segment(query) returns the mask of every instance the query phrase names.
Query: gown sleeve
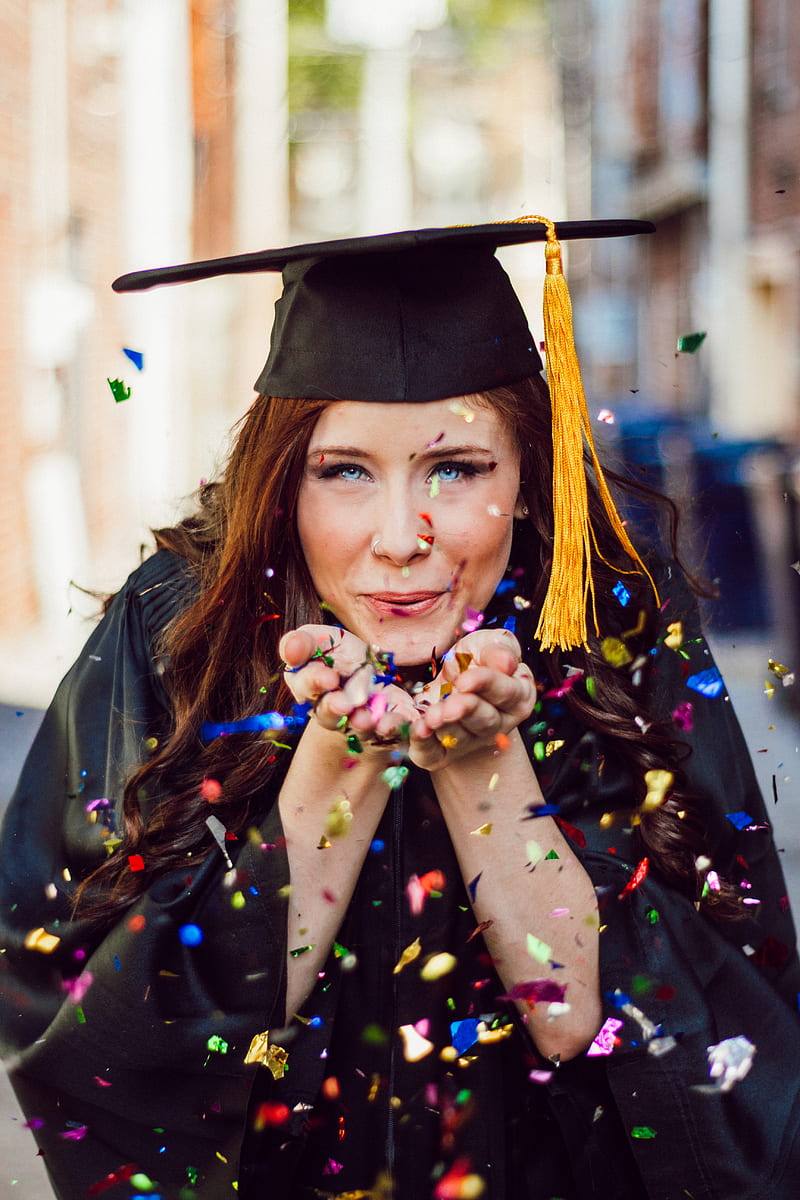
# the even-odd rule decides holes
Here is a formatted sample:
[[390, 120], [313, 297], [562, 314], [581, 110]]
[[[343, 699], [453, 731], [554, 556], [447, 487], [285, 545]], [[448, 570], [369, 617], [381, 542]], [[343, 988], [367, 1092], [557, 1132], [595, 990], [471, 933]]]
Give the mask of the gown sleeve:
[[[624, 1137], [640, 1172], [646, 1195], [666, 1200], [752, 1200], [762, 1194], [793, 1200], [800, 1171], [800, 1086], [794, 1066], [800, 1053], [800, 1021], [796, 1012], [800, 979], [795, 933], [780, 862], [740, 726], [700, 628], [696, 605], [677, 572], [664, 582], [665, 624], [681, 625], [668, 645], [662, 637], [652, 653], [643, 714], [673, 720], [680, 744], [678, 763], [688, 791], [703, 817], [712, 867], [742, 887], [745, 915], [740, 919], [713, 918], [660, 878], [635, 840], [630, 770], [608, 743], [590, 731], [569, 728], [568, 717], [550, 712], [551, 728], [560, 727], [558, 747], [544, 763], [543, 788], [594, 885], [600, 908], [600, 980], [605, 1022], [586, 1059], [566, 1063], [556, 1077], [554, 1092], [571, 1100], [591, 1062], [603, 1064]], [[711, 1077], [709, 1053], [735, 1053], [736, 1044], [752, 1056], [749, 1071], [726, 1091]]]
[[190, 861], [157, 880], [109, 931], [99, 936], [70, 912], [75, 884], [104, 858], [119, 821], [124, 783], [146, 752], [146, 743], [167, 733], [171, 716], [157, 658], [160, 633], [192, 596], [193, 582], [184, 561], [161, 551], [129, 577], [58, 690], [30, 752], [5, 818], [0, 845], [0, 1027], [10, 1080], [33, 1131], [58, 1198], [72, 1200], [125, 1180], [128, 1166], [135, 1163], [167, 1200], [191, 1194], [232, 1195], [253, 1080], [260, 1067], [247, 1054], [254, 1037], [264, 1042], [284, 1004], [288, 867], [276, 797], [279, 781], [264, 798], [263, 819], [232, 851], [237, 867], [229, 872], [221, 854], [212, 854], [195, 867]]
[[35, 1039], [48, 1024], [63, 993], [59, 993], [61, 978], [79, 973], [86, 954], [86, 929], [69, 919], [75, 885], [103, 860], [119, 824], [125, 779], [142, 760], [148, 739], [162, 737], [170, 720], [155, 648], [157, 637], [185, 601], [190, 585], [186, 563], [164, 550], [145, 561], [120, 590], [57, 691], [38, 732], [5, 815], [0, 844], [0, 1037], [5, 1053], [15, 1052]]

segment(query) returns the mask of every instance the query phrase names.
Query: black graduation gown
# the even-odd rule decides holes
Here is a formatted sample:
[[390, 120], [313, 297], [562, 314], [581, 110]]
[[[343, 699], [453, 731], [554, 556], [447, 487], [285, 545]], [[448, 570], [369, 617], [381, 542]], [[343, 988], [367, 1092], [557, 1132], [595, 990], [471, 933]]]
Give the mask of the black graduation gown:
[[[73, 882], [103, 851], [103, 825], [118, 811], [124, 777], [140, 759], [145, 738], [164, 734], [168, 710], [153, 651], [154, 637], [192, 592], [185, 563], [161, 551], [130, 577], [57, 693], [36, 739], [5, 821], [0, 857], [0, 1024], [12, 1081], [42, 1149], [58, 1196], [70, 1200], [144, 1172], [165, 1198], [332, 1195], [372, 1185], [373, 1169], [390, 1160], [400, 1200], [445, 1196], [461, 1173], [480, 1177], [486, 1200], [517, 1198], [748, 1200], [750, 1196], [795, 1197], [800, 1160], [797, 1064], [800, 973], [780, 866], [740, 731], [725, 694], [710, 699], [685, 686], [687, 678], [713, 665], [679, 586], [668, 619], [684, 619], [691, 662], [662, 646], [653, 656], [654, 701], [667, 713], [688, 699], [694, 707], [687, 771], [706, 808], [717, 870], [745, 875], [753, 916], [742, 924], [714, 925], [650, 872], [633, 887], [635, 862], [626, 816], [631, 802], [630, 778], [603, 739], [579, 729], [557, 696], [545, 699], [527, 737], [547, 801], [554, 804], [601, 898], [601, 983], [608, 1017], [617, 1022], [613, 1054], [566, 1063], [541, 1083], [541, 1063], [519, 1025], [503, 1039], [469, 1043], [470, 1020], [501, 1029], [512, 1021], [473, 918], [425, 773], [414, 770], [391, 799], [330, 960], [300, 1019], [283, 1035], [290, 1068], [281, 1080], [244, 1059], [253, 1037], [279, 1025], [284, 1002], [287, 863], [274, 796], [266, 799], [259, 835], [243, 841], [232, 880], [218, 854], [160, 880], [100, 942], [69, 915]], [[706, 1048], [741, 1034], [758, 1048], [749, 1074], [726, 1094], [710, 1086]], [[455, 954], [455, 971], [432, 983], [421, 980], [418, 964], [440, 949]], [[416, 1024], [434, 1048], [416, 1063], [404, 1055], [397, 1029]], [[408, 905], [408, 880], [439, 871], [419, 916]], [[400, 953], [420, 936], [420, 959], [394, 974]], [[440, 1052], [458, 1040], [457, 1062], [443, 1062]], [[186, 945], [185, 926], [198, 926], [203, 941]], [[752, 818], [740, 831], [725, 815], [741, 812]]]

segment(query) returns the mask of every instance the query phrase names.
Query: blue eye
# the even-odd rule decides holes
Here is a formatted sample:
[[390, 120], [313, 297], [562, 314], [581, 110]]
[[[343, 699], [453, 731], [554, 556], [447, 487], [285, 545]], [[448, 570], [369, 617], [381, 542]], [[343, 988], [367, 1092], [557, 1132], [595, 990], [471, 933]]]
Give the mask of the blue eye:
[[325, 479], [340, 479], [346, 482], [354, 482], [359, 481], [366, 476], [365, 469], [357, 464], [347, 463], [335, 463], [324, 466], [319, 472], [319, 477]]
[[432, 474], [437, 476], [442, 483], [454, 482], [462, 477], [473, 476], [479, 473], [479, 468], [473, 463], [466, 461], [449, 461], [438, 464], [434, 469]]

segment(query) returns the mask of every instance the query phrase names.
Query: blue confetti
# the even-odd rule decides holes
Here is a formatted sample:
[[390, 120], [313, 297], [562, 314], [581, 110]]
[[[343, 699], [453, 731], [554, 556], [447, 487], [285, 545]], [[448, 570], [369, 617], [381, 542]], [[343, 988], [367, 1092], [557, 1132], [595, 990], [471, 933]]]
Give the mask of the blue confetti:
[[114, 968], [118, 972], [121, 968], [121, 963], [119, 957], [115, 954], [113, 958]]
[[372, 841], [370, 846], [370, 850], [375, 853], [381, 853], [385, 848], [385, 842], [381, 839], [377, 838]]
[[477, 1041], [479, 1021], [476, 1017], [450, 1022], [450, 1028], [452, 1044], [459, 1054], [465, 1054]]
[[140, 372], [143, 368], [144, 362], [144, 357], [143, 353], [129, 348], [123, 347], [123, 352], [127, 357]]
[[527, 817], [534, 818], [557, 815], [561, 809], [558, 805], [550, 804], [543, 804], [538, 806], [534, 805], [529, 806]]
[[503, 628], [513, 633], [517, 632], [516, 631], [517, 619], [515, 616], [510, 616], [505, 619], [503, 624]]
[[189, 923], [182, 926], [179, 930], [179, 937], [182, 944], [188, 947], [194, 947], [200, 945], [203, 940], [203, 933], [200, 927], [193, 923]]
[[513, 590], [518, 586], [515, 580], [501, 580], [496, 589], [495, 595], [502, 595], [511, 590]]
[[200, 732], [201, 739], [205, 742], [212, 742], [215, 738], [241, 732], [283, 731], [292, 732], [303, 728], [307, 721], [307, 714], [311, 706], [310, 705], [295, 705], [291, 714], [286, 715], [276, 712], [265, 713], [226, 722], [203, 722]]
[[724, 689], [724, 682], [718, 668], [714, 666], [686, 678], [686, 686], [704, 696], [714, 698], [720, 695]]
[[629, 591], [621, 580], [618, 580], [612, 589], [613, 593], [618, 600], [621, 606], [625, 607], [629, 603], [631, 596]]
[[468, 885], [469, 896], [471, 901], [474, 902], [478, 883], [483, 872], [481, 872], [471, 880]]
[[745, 828], [749, 825], [753, 824], [753, 819], [749, 814], [742, 810], [725, 814], [726, 818], [735, 826], [737, 830], [741, 830]]

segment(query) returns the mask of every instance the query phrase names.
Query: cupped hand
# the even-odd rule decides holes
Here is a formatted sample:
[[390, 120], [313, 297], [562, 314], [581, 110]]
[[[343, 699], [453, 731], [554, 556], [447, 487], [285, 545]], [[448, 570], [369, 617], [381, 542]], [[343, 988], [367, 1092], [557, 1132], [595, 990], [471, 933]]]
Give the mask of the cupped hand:
[[347, 727], [368, 744], [399, 739], [401, 732], [417, 715], [413, 702], [403, 689], [396, 685], [375, 681], [375, 674], [381, 671], [371, 663], [369, 647], [351, 633], [336, 627], [308, 624], [286, 633], [280, 641], [279, 651], [287, 667], [284, 678], [297, 703], [313, 703], [315, 720], [324, 728], [333, 730], [341, 727], [345, 717]]
[[417, 697], [418, 717], [411, 723], [409, 757], [417, 766], [436, 772], [469, 755], [495, 749], [497, 736], [510, 734], [531, 715], [536, 701], [536, 688], [530, 668], [521, 659], [521, 649], [515, 637], [506, 630], [480, 630], [461, 638], [445, 658], [441, 672], [426, 691]]

